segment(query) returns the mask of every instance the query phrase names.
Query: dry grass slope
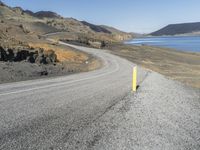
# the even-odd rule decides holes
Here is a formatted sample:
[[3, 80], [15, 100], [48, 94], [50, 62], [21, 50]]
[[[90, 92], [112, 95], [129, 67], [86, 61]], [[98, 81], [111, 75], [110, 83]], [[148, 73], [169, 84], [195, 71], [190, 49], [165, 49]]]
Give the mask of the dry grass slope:
[[171, 78], [182, 82], [188, 85], [196, 88], [200, 88], [200, 53], [196, 53], [180, 52], [171, 49], [161, 48], [146, 46], [136, 46], [120, 44], [112, 44], [114, 45], [109, 45], [107, 48], [111, 50], [111, 53], [118, 55], [127, 59], [135, 63], [144, 67], [160, 73], [167, 76]]

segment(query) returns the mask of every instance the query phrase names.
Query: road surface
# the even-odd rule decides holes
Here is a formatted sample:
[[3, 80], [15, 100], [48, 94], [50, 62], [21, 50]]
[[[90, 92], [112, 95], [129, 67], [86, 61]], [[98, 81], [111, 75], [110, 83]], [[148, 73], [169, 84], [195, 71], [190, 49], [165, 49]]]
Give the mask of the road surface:
[[[131, 72], [134, 65], [128, 61], [113, 55], [107, 53], [106, 51], [86, 48], [76, 47], [82, 50], [94, 54], [103, 60], [104, 65], [101, 69], [94, 71], [67, 76], [54, 78], [19, 82], [0, 85], [0, 149], [47, 149], [52, 146], [62, 146], [68, 142], [68, 140], [73, 133], [78, 130], [83, 130], [85, 126], [86, 126], [97, 119], [106, 112], [109, 108], [117, 103], [131, 91]], [[145, 72], [140, 70], [140, 81], [145, 76]]]
[[138, 79], [140, 86], [137, 93], [131, 93], [131, 77], [133, 64], [126, 60], [110, 54], [107, 51], [75, 46], [73, 47], [92, 54], [102, 59], [104, 66], [100, 69], [89, 72], [81, 73], [73, 75], [47, 79], [43, 79], [5, 84], [0, 85], [0, 149], [7, 150], [12, 149], [16, 150], [39, 149], [100, 149], [164, 149], [196, 149], [200, 148], [200, 113], [199, 90], [191, 89], [180, 84], [165, 78], [157, 73], [151, 72], [151, 73], [139, 68]]

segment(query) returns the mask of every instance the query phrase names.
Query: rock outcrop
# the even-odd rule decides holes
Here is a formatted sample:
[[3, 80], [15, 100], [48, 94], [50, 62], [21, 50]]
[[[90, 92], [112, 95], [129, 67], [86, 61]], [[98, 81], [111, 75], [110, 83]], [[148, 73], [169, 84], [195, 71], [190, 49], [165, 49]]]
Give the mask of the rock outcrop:
[[31, 63], [44, 64], [53, 64], [57, 62], [57, 56], [53, 50], [44, 51], [43, 49], [33, 50], [19, 50], [9, 49], [5, 49], [2, 47], [0, 47], [0, 61], [18, 62], [22, 61], [26, 61]]

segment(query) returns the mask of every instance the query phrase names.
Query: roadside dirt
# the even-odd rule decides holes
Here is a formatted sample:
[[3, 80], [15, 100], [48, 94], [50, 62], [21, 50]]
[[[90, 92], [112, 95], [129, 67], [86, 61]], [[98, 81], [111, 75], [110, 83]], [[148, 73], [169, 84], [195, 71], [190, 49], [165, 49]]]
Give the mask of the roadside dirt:
[[172, 49], [162, 48], [147, 46], [136, 46], [120, 44], [114, 44], [106, 46], [106, 49], [109, 49], [111, 53], [125, 58], [143, 67], [154, 71], [162, 74], [172, 79], [177, 80], [185, 84], [196, 88], [200, 88], [200, 53], [198, 53], [180, 52]]

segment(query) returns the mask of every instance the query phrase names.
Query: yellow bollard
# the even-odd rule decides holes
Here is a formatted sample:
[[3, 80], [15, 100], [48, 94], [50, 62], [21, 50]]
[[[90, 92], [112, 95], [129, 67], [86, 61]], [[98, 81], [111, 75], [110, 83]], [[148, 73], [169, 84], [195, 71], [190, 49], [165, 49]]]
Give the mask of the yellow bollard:
[[132, 84], [132, 91], [136, 92], [137, 88], [137, 67], [135, 67], [137, 66], [133, 67], [133, 71]]

